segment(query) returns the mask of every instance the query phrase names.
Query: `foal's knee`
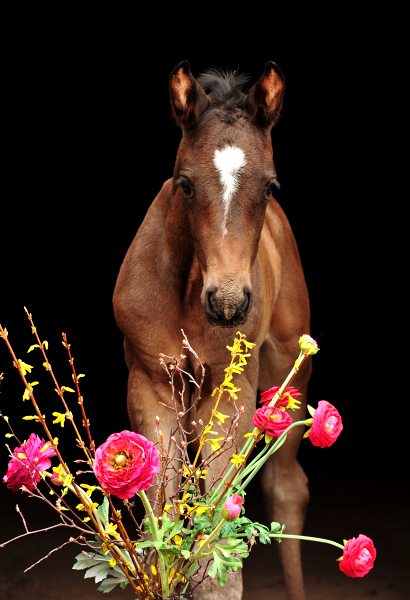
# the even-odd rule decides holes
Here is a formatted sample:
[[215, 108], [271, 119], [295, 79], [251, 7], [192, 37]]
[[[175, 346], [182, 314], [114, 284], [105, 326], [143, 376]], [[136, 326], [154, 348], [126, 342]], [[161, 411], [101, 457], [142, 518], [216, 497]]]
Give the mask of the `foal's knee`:
[[296, 509], [298, 513], [304, 511], [309, 501], [309, 496], [308, 479], [299, 462], [295, 461], [291, 466], [284, 468], [274, 463], [268, 463], [262, 473], [261, 482], [262, 489], [267, 506], [273, 505], [275, 512], [288, 512]]

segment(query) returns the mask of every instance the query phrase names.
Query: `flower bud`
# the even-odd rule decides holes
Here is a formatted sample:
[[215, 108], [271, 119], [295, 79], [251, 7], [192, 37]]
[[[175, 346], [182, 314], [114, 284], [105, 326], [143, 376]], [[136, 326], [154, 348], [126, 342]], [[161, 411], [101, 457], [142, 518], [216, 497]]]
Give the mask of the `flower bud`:
[[191, 423], [194, 428], [198, 427], [197, 426], [197, 423], [194, 421], [191, 422]]
[[241, 511], [241, 507], [243, 502], [243, 498], [237, 494], [234, 494], [228, 498], [227, 498], [221, 510], [221, 516], [227, 521], [235, 521], [239, 516]]
[[187, 443], [184, 441], [181, 442], [181, 446], [184, 450], [187, 446]]
[[156, 424], [159, 425], [160, 421], [160, 417], [158, 416], [156, 416], [155, 421], [156, 419]]
[[299, 339], [299, 345], [303, 353], [307, 352], [308, 357], [309, 356], [317, 353], [319, 350], [317, 342], [310, 336], [310, 335], [306, 334]]
[[243, 407], [242, 405], [239, 410], [239, 414], [242, 415], [244, 413], [245, 409], [244, 405]]
[[202, 419], [198, 419], [200, 420], [198, 421], [200, 426], [203, 427], [203, 423]]
[[177, 441], [176, 443], [176, 438], [173, 436], [171, 436], [172, 443], [173, 441], [176, 445]]
[[183, 417], [184, 416], [184, 412], [182, 411], [181, 410], [178, 414], [179, 417]]

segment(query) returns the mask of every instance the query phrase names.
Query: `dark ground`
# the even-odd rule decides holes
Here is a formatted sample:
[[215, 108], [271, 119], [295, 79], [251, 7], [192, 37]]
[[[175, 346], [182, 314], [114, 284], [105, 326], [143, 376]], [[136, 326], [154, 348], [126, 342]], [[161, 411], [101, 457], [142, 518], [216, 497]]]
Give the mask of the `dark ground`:
[[[304, 534], [323, 537], [337, 541], [364, 533], [374, 540], [377, 556], [373, 570], [363, 578], [350, 579], [340, 571], [336, 559], [341, 553], [338, 549], [328, 545], [310, 542], [302, 542], [302, 550], [307, 600], [350, 600], [372, 598], [383, 600], [407, 600], [410, 596], [410, 580], [408, 567], [410, 559], [408, 536], [409, 529], [408, 494], [403, 491], [404, 482], [398, 478], [384, 477], [382, 486], [379, 477], [364, 476], [357, 480], [346, 475], [324, 474], [311, 476], [311, 499]], [[5, 600], [72, 600], [97, 600], [103, 597], [93, 579], [84, 579], [84, 573], [70, 569], [80, 549], [70, 544], [27, 572], [22, 571], [69, 539], [70, 533], [65, 530], [54, 530], [14, 542], [0, 550], [0, 599]], [[257, 544], [244, 564], [244, 600], [287, 600], [275, 547]], [[20, 518], [14, 509], [16, 501], [24, 514], [29, 528], [34, 530], [57, 522], [53, 516], [47, 518], [47, 511], [39, 506], [40, 501], [21, 497], [20, 493], [13, 495], [0, 486], [0, 517], [2, 524], [0, 542], [24, 532]], [[261, 506], [259, 487], [256, 483], [247, 496], [247, 514], [256, 521], [268, 523]], [[130, 589], [114, 591], [107, 597], [113, 600], [127, 600], [135, 597]]]
[[[309, 4], [309, 16], [293, 15], [288, 28], [272, 8], [263, 8], [263, 27], [246, 15], [247, 34], [218, 20], [202, 35], [174, 14], [167, 36], [159, 35], [155, 21], [111, 14], [48, 16], [50, 23], [37, 14], [18, 14], [6, 24], [10, 37], [4, 63], [5, 183], [0, 215], [0, 323], [8, 329], [18, 357], [30, 363], [26, 350], [33, 342], [22, 306], [31, 310], [42, 339], [50, 341], [50, 358], [61, 385], [71, 385], [60, 333], [66, 331], [82, 380], [82, 391], [98, 446], [112, 433], [129, 427], [125, 403], [127, 371], [123, 360], [122, 339], [114, 321], [111, 298], [120, 265], [146, 211], [164, 181], [171, 176], [180, 134], [169, 113], [168, 74], [183, 58], [190, 61], [194, 76], [211, 66], [242, 70], [258, 78], [267, 60], [275, 60], [287, 78], [283, 114], [272, 134], [276, 170], [282, 187], [277, 198], [288, 217], [297, 239], [312, 304], [312, 335], [320, 341], [308, 397], [312, 405], [325, 398], [340, 410], [345, 428], [333, 448], [319, 450], [305, 441], [299, 458], [310, 479], [311, 499], [304, 533], [340, 541], [364, 533], [373, 539], [378, 553], [374, 569], [363, 579], [349, 579], [337, 568], [338, 548], [306, 541], [302, 546], [308, 600], [362, 599], [400, 600], [409, 599], [408, 402], [405, 371], [408, 340], [408, 299], [402, 282], [408, 267], [404, 259], [408, 244], [408, 177], [409, 101], [405, 38], [399, 26], [405, 16], [385, 10], [379, 21], [375, 9], [362, 20], [335, 6], [316, 16]], [[93, 582], [71, 568], [78, 550], [69, 545], [25, 574], [24, 570], [70, 537], [68, 531], [51, 531], [14, 542], [0, 551], [0, 600], [90, 599], [103, 598]], [[245, 563], [245, 600], [285, 600], [275, 548], [257, 545]], [[9, 492], [0, 481], [0, 542], [25, 531], [14, 506], [18, 503], [31, 530], [56, 522], [36, 500]], [[20, 419], [33, 411], [21, 400], [22, 384], [0, 339], [0, 372], [5, 372], [0, 404], [23, 440], [33, 431], [33, 424]], [[59, 410], [51, 384], [37, 387], [43, 413]], [[247, 496], [247, 514], [264, 523], [257, 482]], [[56, 426], [63, 450], [69, 448], [68, 432]], [[6, 471], [8, 458], [4, 448], [0, 457], [0, 478]], [[133, 596], [127, 589], [107, 596], [114, 600]], [[303, 21], [305, 37], [295, 30], [298, 19]], [[41, 365], [32, 372], [40, 378]]]

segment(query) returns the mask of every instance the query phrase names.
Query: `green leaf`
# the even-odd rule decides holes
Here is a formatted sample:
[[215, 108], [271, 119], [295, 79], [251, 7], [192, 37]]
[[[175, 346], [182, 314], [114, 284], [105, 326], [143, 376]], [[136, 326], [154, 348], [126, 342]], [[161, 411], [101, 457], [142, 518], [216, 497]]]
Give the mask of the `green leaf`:
[[213, 564], [207, 573], [211, 578], [215, 578], [215, 577], [218, 572], [218, 582], [220, 586], [224, 586], [227, 580], [227, 571], [220, 556], [217, 551], [213, 551], [214, 560]]
[[236, 528], [235, 523], [237, 522], [231, 522], [227, 521], [223, 526], [220, 533], [223, 536], [229, 536], [236, 533]]
[[181, 550], [181, 552], [182, 556], [186, 559], [184, 560], [189, 560], [190, 554], [189, 550]]
[[271, 541], [271, 540], [269, 536], [269, 531], [268, 527], [262, 524], [257, 523], [253, 523], [253, 527], [259, 532], [259, 537], [260, 541], [264, 544], [269, 543], [270, 545]]
[[109, 571], [112, 567], [107, 563], [99, 563], [95, 565], [87, 570], [83, 578], [88, 578], [95, 577], [95, 582], [98, 583], [107, 577]]
[[278, 523], [276, 522], [272, 522], [271, 525], [270, 532], [272, 533], [276, 533], [280, 530], [282, 526]]
[[203, 515], [199, 516], [196, 516], [194, 520], [193, 527], [194, 530], [199, 531], [205, 531], [209, 528], [212, 527], [212, 521], [207, 516]]
[[214, 578], [218, 572], [218, 584], [221, 586], [225, 585], [227, 578], [227, 569], [233, 572], [243, 567], [240, 559], [236, 557], [233, 557], [225, 547], [223, 547], [226, 555], [220, 555], [218, 551], [214, 548], [213, 555], [214, 562], [209, 570], [208, 575], [212, 578]]
[[168, 548], [167, 544], [164, 541], [160, 540], [148, 540], [141, 542], [138, 544], [138, 548], [154, 547], [155, 549], [159, 550]]
[[184, 524], [184, 523], [183, 519], [180, 519], [176, 525], [175, 523], [175, 525], [171, 522], [174, 526], [172, 528], [168, 536], [165, 541], [168, 542], [177, 534], [179, 534], [180, 531]]
[[104, 525], [107, 526], [109, 523], [109, 502], [107, 497], [104, 497], [103, 503], [97, 508], [97, 514], [100, 518]]
[[230, 537], [227, 542], [226, 545], [218, 544], [215, 545], [215, 548], [217, 548], [221, 551], [224, 556], [229, 556], [233, 553], [241, 553], [244, 557], [244, 553], [248, 554], [248, 547], [246, 543], [242, 539], [238, 538]]

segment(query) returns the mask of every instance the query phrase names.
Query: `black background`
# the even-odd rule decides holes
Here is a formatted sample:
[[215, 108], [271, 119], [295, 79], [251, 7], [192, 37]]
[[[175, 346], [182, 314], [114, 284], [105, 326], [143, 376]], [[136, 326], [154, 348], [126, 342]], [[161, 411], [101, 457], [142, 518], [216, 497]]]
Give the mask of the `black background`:
[[[79, 19], [70, 25], [56, 18], [51, 27], [20, 27], [13, 21], [5, 68], [6, 187], [1, 206], [0, 319], [19, 358], [36, 366], [29, 380], [39, 380], [35, 395], [50, 424], [52, 411], [61, 409], [37, 351], [25, 354], [34, 341], [23, 305], [32, 313], [41, 337], [50, 343], [49, 357], [61, 385], [70, 385], [71, 377], [60, 332], [67, 332], [78, 372], [87, 374], [80, 383], [96, 444], [101, 444], [110, 433], [129, 427], [125, 402], [127, 373], [123, 358], [122, 337], [115, 324], [111, 299], [120, 264], [149, 206], [164, 181], [171, 176], [181, 133], [171, 118], [168, 94], [168, 74], [182, 59], [189, 59], [194, 76], [211, 66], [243, 70], [258, 79], [268, 59], [276, 61], [286, 77], [286, 91], [282, 117], [272, 133], [275, 164], [282, 190], [276, 195], [288, 217], [297, 239], [311, 299], [313, 334], [322, 350], [315, 356], [309, 400], [314, 407], [323, 398], [338, 407], [345, 427], [336, 445], [322, 451], [305, 440], [299, 458], [309, 476], [358, 481], [364, 488], [367, 475], [384, 487], [393, 478], [406, 485], [407, 446], [404, 338], [407, 326], [404, 296], [405, 195], [404, 172], [407, 164], [408, 115], [403, 38], [389, 23], [371, 25], [372, 34], [363, 35], [363, 22], [336, 33], [333, 28], [311, 30], [302, 37], [291, 26], [279, 36], [276, 25], [251, 39], [244, 29], [227, 29], [219, 22], [204, 34], [171, 20], [167, 35], [143, 22], [111, 21], [107, 14], [103, 23]], [[21, 416], [35, 413], [21, 398], [24, 389], [3, 342], [0, 343], [0, 372], [5, 372], [0, 399], [2, 410], [23, 440], [40, 426], [21, 421]], [[69, 427], [53, 426], [53, 434], [59, 435], [63, 449], [72, 445]], [[5, 473], [8, 457], [3, 450], [0, 473]]]

